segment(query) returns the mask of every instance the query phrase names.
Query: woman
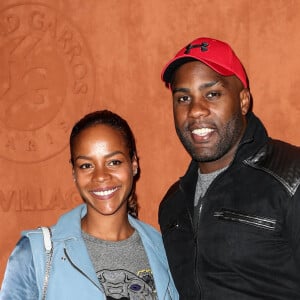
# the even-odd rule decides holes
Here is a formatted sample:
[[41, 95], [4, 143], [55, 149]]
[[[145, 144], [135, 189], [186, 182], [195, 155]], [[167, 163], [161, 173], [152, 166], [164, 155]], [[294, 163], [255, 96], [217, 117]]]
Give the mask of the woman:
[[46, 254], [44, 245], [48, 246], [46, 235], [44, 244], [42, 229], [25, 232], [13, 252], [8, 263], [0, 295], [0, 300], [56, 299], [90, 299], [178, 299], [178, 295], [171, 277], [160, 234], [153, 228], [137, 219], [137, 204], [134, 189], [136, 177], [138, 173], [138, 163], [134, 137], [126, 121], [110, 111], [105, 110], [88, 114], [73, 127], [70, 137], [71, 161], [74, 181], [84, 203], [62, 216], [56, 225], [51, 227], [52, 247]]

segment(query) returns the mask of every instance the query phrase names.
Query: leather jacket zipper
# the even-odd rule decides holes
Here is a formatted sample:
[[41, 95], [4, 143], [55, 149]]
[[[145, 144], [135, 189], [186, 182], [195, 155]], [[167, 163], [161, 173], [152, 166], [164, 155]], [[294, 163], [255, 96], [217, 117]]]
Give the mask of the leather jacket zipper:
[[[195, 247], [195, 251], [194, 268], [194, 275], [196, 283], [197, 288], [198, 286], [199, 293], [199, 297], [201, 297], [202, 293], [202, 291], [200, 281], [198, 277], [197, 269], [198, 259], [198, 246], [197, 231], [197, 227], [199, 226], [195, 226], [191, 212], [185, 201], [186, 207], [193, 232], [193, 235]], [[184, 195], [185, 193], [180, 183], [179, 188]], [[200, 213], [202, 208], [202, 203], [201, 206]]]
[[276, 221], [277, 220], [264, 217], [255, 216], [247, 215], [242, 213], [229, 210], [222, 210], [214, 213], [214, 217], [216, 217], [220, 219], [230, 221], [237, 222], [269, 230], [275, 230], [276, 222]]

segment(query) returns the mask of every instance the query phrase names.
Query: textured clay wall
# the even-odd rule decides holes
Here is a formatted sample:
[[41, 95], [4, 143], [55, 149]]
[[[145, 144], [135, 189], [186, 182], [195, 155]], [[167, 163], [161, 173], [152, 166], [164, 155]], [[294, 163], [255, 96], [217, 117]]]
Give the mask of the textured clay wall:
[[68, 137], [73, 123], [89, 111], [106, 108], [115, 111], [127, 119], [135, 132], [140, 159], [141, 175], [137, 188], [140, 207], [140, 218], [157, 227], [157, 211], [160, 200], [169, 185], [184, 172], [189, 158], [178, 141], [173, 126], [170, 95], [160, 80], [160, 71], [168, 59], [182, 46], [198, 36], [210, 36], [230, 42], [242, 60], [249, 75], [254, 101], [254, 111], [264, 122], [272, 136], [300, 145], [299, 121], [300, 109], [298, 90], [300, 85], [300, 42], [298, 29], [300, 25], [300, 0], [255, 1], [239, 0], [189, 0], [54, 0], [20, 1], [0, 0], [0, 165], [0, 283], [8, 256], [18, 239], [21, 230], [52, 224], [64, 212], [81, 202], [72, 183], [68, 146]]

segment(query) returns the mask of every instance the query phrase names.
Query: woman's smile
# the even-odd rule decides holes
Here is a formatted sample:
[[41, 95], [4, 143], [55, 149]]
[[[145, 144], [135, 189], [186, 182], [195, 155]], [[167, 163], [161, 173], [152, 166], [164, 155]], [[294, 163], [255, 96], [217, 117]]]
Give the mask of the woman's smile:
[[106, 199], [111, 197], [115, 195], [116, 191], [120, 189], [121, 188], [120, 186], [118, 187], [97, 189], [98, 190], [91, 190], [90, 193], [100, 199], [104, 198]]

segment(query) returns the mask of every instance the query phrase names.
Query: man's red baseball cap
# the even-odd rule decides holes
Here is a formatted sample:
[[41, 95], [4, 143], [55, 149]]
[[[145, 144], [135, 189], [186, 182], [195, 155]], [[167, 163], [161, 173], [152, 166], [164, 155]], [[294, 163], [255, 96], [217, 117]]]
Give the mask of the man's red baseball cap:
[[226, 43], [222, 41], [215, 39], [205, 37], [201, 37], [196, 39], [189, 44], [178, 52], [172, 60], [170, 60], [164, 68], [161, 74], [161, 78], [166, 84], [169, 88], [171, 82], [174, 71], [181, 65], [189, 61], [197, 60], [203, 62], [215, 71], [220, 74], [224, 76], [229, 76], [234, 75], [239, 78], [245, 88], [249, 87], [248, 86], [248, 81], [246, 73], [242, 64], [230, 46]]

